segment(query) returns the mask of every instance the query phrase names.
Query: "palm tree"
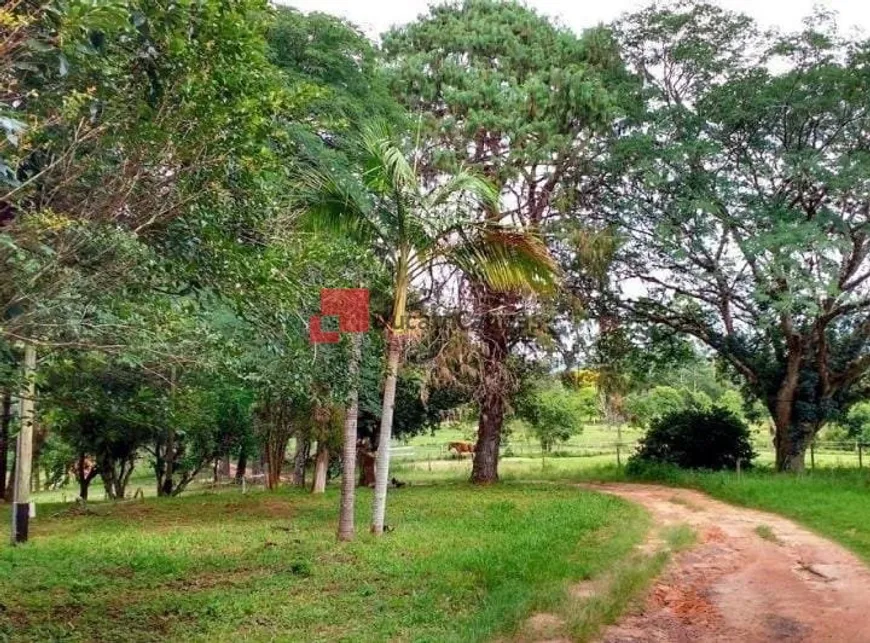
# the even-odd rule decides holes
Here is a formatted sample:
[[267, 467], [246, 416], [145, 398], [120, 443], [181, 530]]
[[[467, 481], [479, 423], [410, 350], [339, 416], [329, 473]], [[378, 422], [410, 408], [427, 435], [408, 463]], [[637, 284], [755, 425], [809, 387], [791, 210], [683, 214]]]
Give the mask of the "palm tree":
[[[498, 192], [489, 182], [461, 168], [431, 190], [420, 175], [416, 161], [409, 162], [405, 151], [384, 123], [376, 122], [364, 127], [354, 150], [360, 169], [354, 174], [336, 172], [334, 168], [312, 170], [305, 173], [302, 183], [308, 193], [306, 200], [309, 219], [322, 228], [352, 234], [362, 243], [375, 247], [391, 273], [393, 285], [392, 310], [388, 329], [387, 359], [377, 460], [374, 502], [371, 532], [377, 534], [383, 533], [389, 475], [389, 455], [397, 379], [408, 321], [406, 316], [409, 292], [415, 279], [437, 261], [457, 267], [474, 280], [483, 282], [495, 290], [522, 290], [543, 291], [553, 286], [555, 265], [542, 242], [532, 234], [488, 221], [481, 223], [476, 213], [498, 209]], [[355, 423], [347, 422], [345, 436], [346, 455], [349, 441], [356, 445]], [[354, 505], [344, 494], [353, 494], [353, 485], [342, 483], [342, 508]]]

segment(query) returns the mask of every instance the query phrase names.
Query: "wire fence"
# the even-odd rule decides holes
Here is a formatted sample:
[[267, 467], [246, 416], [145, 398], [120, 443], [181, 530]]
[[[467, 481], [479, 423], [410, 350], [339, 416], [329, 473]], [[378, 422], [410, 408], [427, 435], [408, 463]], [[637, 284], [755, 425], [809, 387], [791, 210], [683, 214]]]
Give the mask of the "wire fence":
[[[568, 443], [554, 446], [551, 450], [545, 453], [538, 444], [526, 442], [512, 442], [502, 446], [500, 455], [504, 458], [584, 458], [600, 456], [611, 456], [614, 463], [624, 462], [636, 449], [639, 442], [635, 440], [589, 442], [580, 444]], [[807, 466], [813, 469], [817, 466], [830, 467], [850, 467], [863, 468], [870, 465], [870, 443], [863, 443], [859, 441], [815, 441], [807, 451]], [[458, 454], [449, 449], [449, 443], [432, 443], [397, 446], [391, 447], [391, 459], [397, 462], [418, 462], [454, 460], [466, 460], [470, 458], [469, 454]], [[753, 445], [757, 455], [757, 463], [775, 462], [775, 451], [771, 443], [757, 443]]]

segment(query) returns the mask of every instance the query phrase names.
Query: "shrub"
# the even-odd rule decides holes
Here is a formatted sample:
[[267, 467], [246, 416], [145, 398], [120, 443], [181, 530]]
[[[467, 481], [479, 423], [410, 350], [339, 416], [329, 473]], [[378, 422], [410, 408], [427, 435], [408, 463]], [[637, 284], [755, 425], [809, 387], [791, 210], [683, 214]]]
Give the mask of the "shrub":
[[712, 470], [735, 469], [738, 459], [744, 467], [749, 467], [754, 456], [748, 426], [731, 412], [721, 407], [714, 407], [710, 410], [690, 409], [669, 413], [653, 421], [648, 432], [641, 440], [637, 451], [629, 461], [629, 472], [644, 469], [647, 463], [671, 464], [686, 469], [708, 469]]

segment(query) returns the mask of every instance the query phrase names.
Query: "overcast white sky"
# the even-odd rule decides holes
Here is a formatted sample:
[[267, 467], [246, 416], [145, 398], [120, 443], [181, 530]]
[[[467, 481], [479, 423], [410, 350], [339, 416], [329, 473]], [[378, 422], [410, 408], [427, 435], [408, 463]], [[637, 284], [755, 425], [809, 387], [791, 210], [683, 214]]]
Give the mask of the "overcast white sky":
[[[858, 27], [865, 33], [870, 33], [870, 0], [718, 0], [722, 6], [751, 15], [764, 26], [777, 26], [785, 30], [790, 30], [800, 27], [801, 19], [811, 12], [813, 5], [819, 5], [837, 11], [840, 17], [840, 25], [845, 28]], [[341, 16], [353, 22], [374, 38], [392, 26], [409, 22], [428, 9], [431, 0], [276, 0], [282, 4], [288, 4], [306, 11], [316, 10]], [[625, 12], [649, 4], [648, 0], [527, 0], [528, 5], [547, 15], [557, 17], [559, 21], [577, 31], [594, 25], [600, 22], [609, 22]]]

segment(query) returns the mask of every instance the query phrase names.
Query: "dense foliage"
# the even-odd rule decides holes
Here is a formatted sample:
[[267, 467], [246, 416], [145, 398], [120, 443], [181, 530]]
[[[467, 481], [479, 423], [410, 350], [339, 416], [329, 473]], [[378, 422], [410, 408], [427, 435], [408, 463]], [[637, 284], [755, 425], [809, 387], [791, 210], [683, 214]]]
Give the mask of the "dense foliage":
[[[373, 531], [384, 528], [392, 440], [434, 430], [459, 407], [478, 416], [472, 481], [496, 482], [504, 422], [513, 412], [528, 424], [546, 451], [580, 431], [584, 422], [651, 427], [641, 455], [686, 466], [727, 467], [750, 458], [741, 420], [774, 422], [777, 468], [799, 471], [808, 446], [827, 421], [840, 421], [843, 440], [870, 439], [865, 397], [870, 366], [869, 43], [842, 35], [828, 15], [817, 13], [798, 34], [763, 34], [748, 17], [694, 1], [655, 5], [578, 35], [515, 1], [467, 0], [434, 6], [416, 21], [390, 30], [378, 44], [339, 18], [272, 6], [264, 0], [13, 0], [0, 7], [0, 495], [8, 496], [26, 381], [36, 385], [35, 484], [60, 485], [75, 479], [82, 499], [97, 479], [111, 498], [129, 497], [133, 471], [151, 471], [159, 495], [176, 495], [205, 478], [304, 483], [313, 464], [315, 491], [323, 491], [328, 475], [342, 470], [341, 536], [353, 537], [354, 463], [377, 464]], [[335, 344], [310, 341], [325, 289], [365, 288], [370, 307]], [[324, 315], [321, 331], [348, 322]]]
[[625, 19], [616, 27], [626, 61], [643, 80], [648, 104], [642, 121], [615, 144], [612, 160], [620, 166], [625, 181], [605, 204], [624, 232], [616, 270], [618, 281], [643, 284], [639, 296], [622, 296], [621, 306], [630, 317], [693, 336], [714, 350], [742, 382], [746, 392], [765, 403], [776, 425], [777, 467], [784, 470], [801, 470], [807, 447], [822, 426], [865, 395], [870, 336], [868, 287], [868, 158], [869, 42], [842, 36], [831, 17], [822, 13], [810, 17], [801, 33], [764, 34], [746, 17], [706, 4], [680, 3], [673, 6], [651, 7]]
[[629, 462], [630, 471], [642, 468], [645, 463], [671, 464], [686, 469], [735, 470], [739, 466], [746, 468], [751, 466], [754, 455], [747, 425], [726, 409], [715, 407], [708, 410], [689, 409], [668, 413], [654, 420], [649, 430], [641, 440], [638, 449]]

